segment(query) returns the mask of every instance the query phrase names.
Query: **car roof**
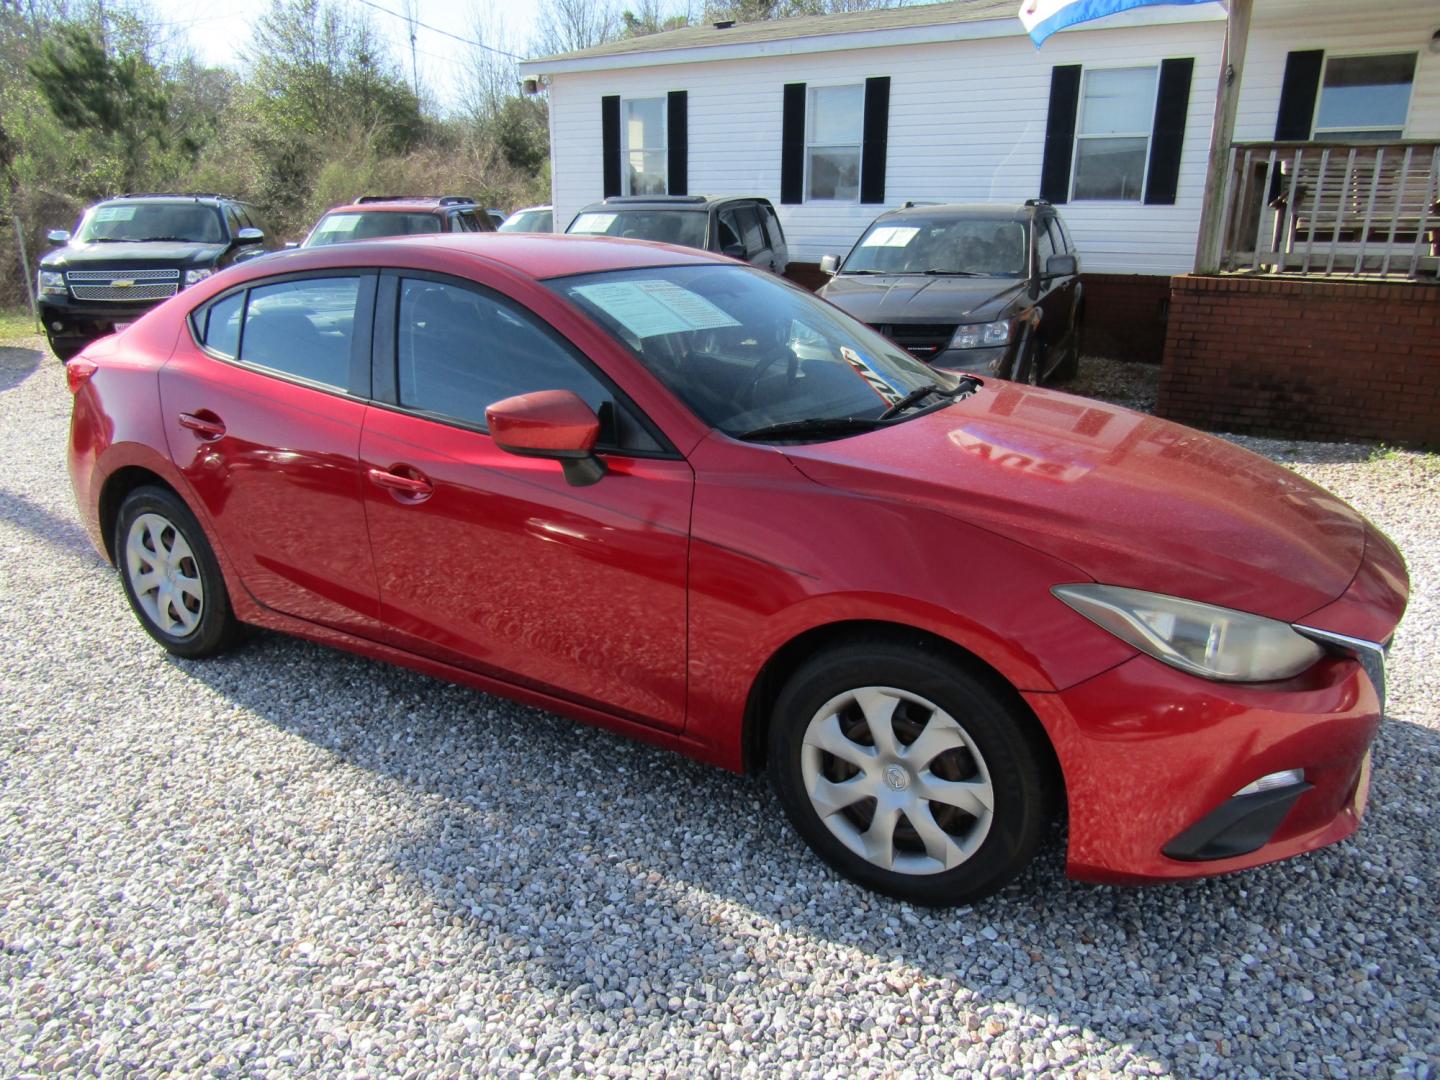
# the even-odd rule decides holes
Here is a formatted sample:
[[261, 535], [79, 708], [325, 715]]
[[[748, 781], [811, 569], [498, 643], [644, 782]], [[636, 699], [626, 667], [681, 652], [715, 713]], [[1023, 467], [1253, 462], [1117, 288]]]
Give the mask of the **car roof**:
[[553, 204], [543, 204], [519, 208], [511, 212], [511, 216], [518, 214], [538, 211], [553, 212]]
[[638, 196], [613, 196], [583, 207], [580, 213], [628, 209], [663, 209], [685, 211], [704, 211], [718, 205], [736, 201], [754, 201], [769, 202], [765, 196], [741, 194], [737, 195]]
[[459, 196], [365, 196], [349, 204], [332, 207], [325, 214], [344, 212], [426, 212], [458, 210], [481, 210], [474, 200]]
[[242, 202], [238, 198], [212, 193], [128, 193], [97, 201], [95, 205], [115, 203], [138, 202], [166, 202], [216, 204], [229, 202], [234, 203]]
[[1028, 221], [1039, 211], [1051, 209], [1049, 204], [1034, 202], [1022, 204], [966, 203], [910, 204], [884, 213], [880, 216], [888, 221], [898, 218], [922, 218], [928, 220], [939, 218]]

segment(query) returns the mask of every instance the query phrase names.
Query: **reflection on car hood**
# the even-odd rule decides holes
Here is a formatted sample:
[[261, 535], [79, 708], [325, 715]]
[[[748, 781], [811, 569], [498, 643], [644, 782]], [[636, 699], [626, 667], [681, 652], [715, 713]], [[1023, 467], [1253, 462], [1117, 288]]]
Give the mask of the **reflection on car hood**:
[[[903, 423], [851, 438], [785, 449], [800, 472], [825, 485], [935, 508], [1060, 558], [1102, 582], [1194, 599], [1292, 621], [1331, 601], [1345, 590], [1360, 565], [1364, 550], [1365, 520], [1338, 498], [1289, 471], [1226, 441], [1163, 420], [1088, 399], [992, 380], [965, 401]], [[942, 553], [957, 575], [998, 570], [968, 563], [963, 551]]]
[[1023, 279], [992, 277], [950, 277], [939, 275], [896, 275], [878, 276], [841, 274], [833, 278], [819, 291], [820, 295], [862, 321], [869, 323], [909, 322], [939, 323], [982, 322], [1005, 317], [1005, 309], [1024, 292], [1027, 282]]
[[94, 270], [141, 267], [161, 268], [166, 266], [187, 265], [210, 266], [224, 253], [227, 245], [177, 242], [152, 242], [126, 243], [71, 244], [46, 254], [40, 264], [47, 269], [69, 268]]

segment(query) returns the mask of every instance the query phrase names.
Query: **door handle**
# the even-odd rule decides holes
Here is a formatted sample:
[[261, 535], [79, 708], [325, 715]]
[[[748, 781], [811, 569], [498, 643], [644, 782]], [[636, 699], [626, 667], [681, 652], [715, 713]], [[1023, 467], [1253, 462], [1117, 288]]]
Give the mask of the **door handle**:
[[371, 483], [407, 501], [419, 502], [430, 497], [433, 493], [433, 487], [427, 478], [422, 475], [409, 476], [385, 469], [369, 468], [367, 475]]
[[203, 438], [209, 440], [220, 439], [226, 432], [226, 428], [223, 422], [213, 414], [205, 414], [180, 413], [178, 419], [179, 424], [183, 427], [194, 431]]

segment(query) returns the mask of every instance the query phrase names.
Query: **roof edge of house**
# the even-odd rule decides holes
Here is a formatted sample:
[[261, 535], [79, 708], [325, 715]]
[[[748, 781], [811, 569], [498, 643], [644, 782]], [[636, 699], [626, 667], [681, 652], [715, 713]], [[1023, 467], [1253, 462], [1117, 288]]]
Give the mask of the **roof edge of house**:
[[[898, 27], [848, 30], [775, 39], [657, 49], [642, 48], [593, 56], [570, 54], [524, 61], [519, 66], [522, 77], [529, 78], [584, 72], [821, 53], [916, 44], [928, 44], [1025, 36], [1017, 16], [964, 22], [935, 23]], [[1157, 6], [1141, 7], [1057, 32], [1063, 34], [1102, 32], [1111, 29], [1224, 21], [1228, 17], [1219, 2], [1175, 7]]]

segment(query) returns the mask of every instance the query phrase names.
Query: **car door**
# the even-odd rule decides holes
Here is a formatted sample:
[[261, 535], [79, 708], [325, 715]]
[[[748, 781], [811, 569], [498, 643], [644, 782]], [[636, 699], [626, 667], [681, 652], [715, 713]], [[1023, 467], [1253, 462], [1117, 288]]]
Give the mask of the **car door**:
[[[461, 280], [405, 271], [382, 277], [375, 383], [377, 402], [367, 417], [360, 450], [371, 542], [379, 580], [382, 618], [398, 647], [658, 726], [677, 729], [684, 724], [687, 561], [693, 473], [606, 378], [543, 320], [507, 296]], [[556, 461], [514, 456], [497, 447], [485, 430], [485, 406], [513, 395], [547, 389], [572, 389], [600, 413], [607, 474], [592, 486], [571, 487]]]
[[1059, 361], [1069, 317], [1066, 307], [1065, 279], [1053, 277], [1046, 272], [1049, 258], [1059, 252], [1050, 225], [1050, 217], [1037, 214], [1033, 224], [1036, 259], [1037, 303], [1042, 313], [1039, 328], [1040, 345], [1043, 370], [1047, 372]]
[[[1047, 341], [1047, 365], [1052, 367], [1059, 363], [1068, 347], [1074, 330], [1077, 301], [1078, 275], [1067, 275], [1052, 276], [1046, 283], [1047, 288], [1045, 321], [1049, 323]], [[1057, 216], [1047, 215], [1043, 218], [1050, 243], [1056, 254], [1073, 254]]]
[[219, 542], [255, 599], [276, 611], [355, 633], [373, 634], [377, 625], [378, 597], [364, 513], [358, 455], [370, 373], [370, 351], [375, 273], [351, 270], [261, 279], [221, 295], [196, 311], [158, 379], [170, 454], [195, 497], [215, 524]]
[[756, 204], [760, 211], [767, 238], [774, 262], [773, 270], [783, 275], [788, 268], [788, 246], [780, 223], [774, 207], [767, 200]]

